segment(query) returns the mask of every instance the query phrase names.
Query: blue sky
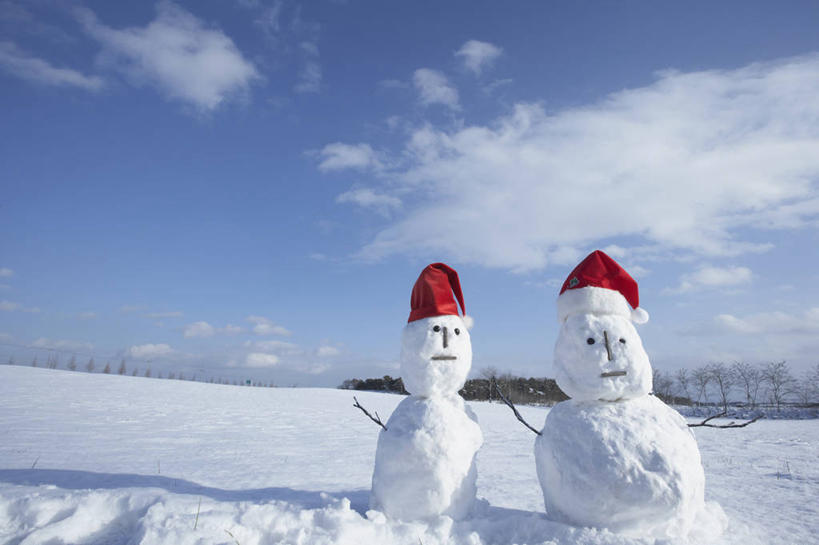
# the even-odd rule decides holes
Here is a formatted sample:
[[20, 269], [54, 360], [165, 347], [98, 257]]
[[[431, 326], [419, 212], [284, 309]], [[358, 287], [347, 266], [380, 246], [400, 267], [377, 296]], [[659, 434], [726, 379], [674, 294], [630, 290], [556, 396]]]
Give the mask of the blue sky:
[[26, 363], [57, 348], [63, 366], [74, 353], [81, 362], [127, 359], [131, 367], [307, 385], [338, 385], [344, 378], [396, 374], [400, 332], [408, 316], [410, 288], [422, 267], [444, 260], [459, 271], [473, 328], [474, 370], [490, 366], [524, 375], [549, 376], [556, 332], [555, 303], [558, 288], [574, 265], [592, 249], [605, 249], [640, 281], [642, 305], [653, 318], [639, 330], [655, 367], [666, 370], [712, 362], [787, 360], [797, 372], [815, 365], [819, 341], [817, 232], [819, 164], [819, 6], [814, 2], [575, 3], [218, 1], [137, 3], [1, 1], [0, 15], [0, 358]]

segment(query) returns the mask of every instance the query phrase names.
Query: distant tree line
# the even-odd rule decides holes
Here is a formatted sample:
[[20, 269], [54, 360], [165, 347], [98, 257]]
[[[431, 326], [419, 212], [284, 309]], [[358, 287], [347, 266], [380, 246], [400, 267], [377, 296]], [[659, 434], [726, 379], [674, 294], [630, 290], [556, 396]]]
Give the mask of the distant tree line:
[[[120, 375], [130, 375], [135, 377], [154, 378], [162, 379], [162, 378], [219, 384], [241, 386], [264, 387], [276, 387], [272, 381], [259, 381], [211, 377], [207, 379], [198, 379], [196, 373], [187, 378], [182, 372], [177, 373], [170, 370], [165, 378], [161, 371], [154, 373], [149, 365], [142, 373], [138, 367], [134, 367], [129, 373], [124, 357], [115, 372]], [[93, 373], [98, 369], [93, 356], [82, 367], [78, 364], [76, 356], [72, 355], [64, 369], [71, 371], [83, 370], [89, 373]], [[59, 354], [52, 352], [47, 357], [44, 367], [50, 369], [60, 369]], [[104, 374], [112, 374], [111, 362], [107, 362], [100, 372]], [[39, 358], [35, 354], [29, 364], [32, 367], [40, 367]], [[12, 354], [4, 363], [8, 365], [19, 365]]]
[[[490, 367], [481, 371], [481, 377], [467, 380], [464, 386], [459, 393], [465, 400], [486, 401], [494, 401], [498, 399], [497, 391], [494, 385], [497, 384], [506, 397], [514, 403], [527, 404], [550, 405], [568, 398], [559, 388], [553, 379], [545, 378], [528, 378], [515, 377], [509, 373], [499, 374], [496, 369]], [[381, 378], [360, 379], [356, 378], [345, 380], [338, 388], [343, 389], [388, 392], [407, 395], [402, 379], [386, 375]]]
[[[653, 375], [653, 393], [667, 403], [682, 405], [716, 405], [727, 411], [730, 406], [742, 406], [753, 410], [762, 406], [774, 408], [778, 411], [784, 406], [819, 407], [819, 364], [798, 376], [794, 375], [785, 361], [775, 361], [759, 364], [736, 362], [729, 364], [714, 362], [692, 369], [682, 368], [671, 374], [654, 368]], [[521, 378], [508, 373], [500, 374], [494, 366], [481, 369], [479, 378], [469, 379], [459, 393], [465, 400], [486, 401], [496, 401], [497, 395], [495, 383], [509, 400], [516, 404], [550, 405], [568, 399], [552, 378]], [[347, 379], [340, 385], [339, 389], [377, 391], [408, 394], [401, 379], [387, 375], [381, 378]]]

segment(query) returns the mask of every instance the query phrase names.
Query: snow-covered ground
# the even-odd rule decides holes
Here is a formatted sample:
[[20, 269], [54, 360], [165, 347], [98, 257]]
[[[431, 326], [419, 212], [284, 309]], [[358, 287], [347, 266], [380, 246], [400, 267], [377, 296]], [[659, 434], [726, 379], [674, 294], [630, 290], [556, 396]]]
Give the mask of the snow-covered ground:
[[[352, 392], [339, 390], [253, 388], [4, 366], [0, 368], [0, 544], [234, 544], [247, 545], [281, 543], [406, 544], [624, 544], [656, 543], [649, 539], [624, 538], [605, 531], [573, 528], [546, 520], [533, 457], [534, 435], [519, 424], [505, 405], [473, 403], [486, 439], [478, 457], [478, 496], [485, 499], [474, 517], [456, 523], [445, 517], [425, 522], [395, 522], [366, 509], [379, 428], [352, 406]], [[722, 537], [697, 542], [751, 545], [819, 543], [819, 420], [760, 421], [744, 429], [696, 429], [706, 473], [706, 500], [719, 502], [728, 518], [728, 527]], [[361, 404], [386, 418], [402, 397], [388, 394], [357, 392]], [[522, 407], [521, 412], [536, 428], [542, 425], [547, 409]]]

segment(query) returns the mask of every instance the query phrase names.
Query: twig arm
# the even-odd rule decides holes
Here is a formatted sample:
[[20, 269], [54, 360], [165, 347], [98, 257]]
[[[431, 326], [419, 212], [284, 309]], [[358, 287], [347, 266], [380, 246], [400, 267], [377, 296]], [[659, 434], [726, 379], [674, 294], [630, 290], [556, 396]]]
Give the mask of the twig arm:
[[692, 424], [688, 424], [688, 427], [705, 427], [726, 429], [727, 428], [741, 428], [760, 420], [765, 415], [760, 415], [746, 422], [739, 424], [732, 422], [726, 425], [722, 425], [710, 424], [709, 421], [713, 419], [725, 416], [727, 412], [723, 411], [723, 412], [713, 415], [705, 419], [701, 422]]
[[499, 396], [505, 404], [511, 408], [514, 414], [519, 421], [530, 430], [539, 436], [542, 435], [540, 431], [537, 430], [527, 423], [520, 414], [512, 402], [505, 396], [496, 381], [494, 383], [495, 388]]
[[378, 415], [375, 411], [375, 416], [371, 415], [363, 406], [362, 407], [354, 395], [354, 400], [355, 402], [353, 406], [361, 410], [368, 417], [374, 422], [383, 428], [385, 432], [387, 428]]

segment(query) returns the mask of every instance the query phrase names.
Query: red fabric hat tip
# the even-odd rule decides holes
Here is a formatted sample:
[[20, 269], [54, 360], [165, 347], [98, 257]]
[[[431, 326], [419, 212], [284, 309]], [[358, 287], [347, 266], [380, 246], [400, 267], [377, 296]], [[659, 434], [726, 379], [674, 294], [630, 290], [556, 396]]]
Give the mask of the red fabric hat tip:
[[561, 289], [560, 295], [568, 290], [584, 288], [589, 286], [614, 290], [622, 294], [631, 307], [635, 309], [639, 308], [639, 294], [637, 282], [612, 258], [600, 250], [596, 250], [587, 256], [568, 276]]
[[465, 307], [458, 274], [454, 269], [443, 263], [434, 263], [429, 265], [422, 271], [413, 288], [411, 296], [411, 311], [408, 322], [414, 321], [434, 316], [447, 315], [458, 315], [458, 304], [465, 315]]

